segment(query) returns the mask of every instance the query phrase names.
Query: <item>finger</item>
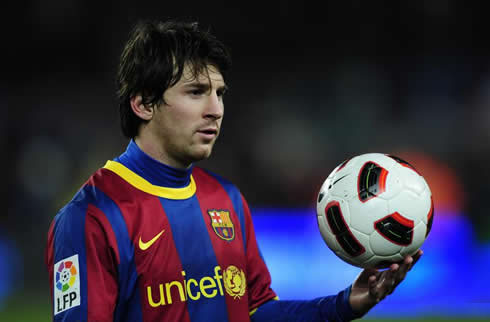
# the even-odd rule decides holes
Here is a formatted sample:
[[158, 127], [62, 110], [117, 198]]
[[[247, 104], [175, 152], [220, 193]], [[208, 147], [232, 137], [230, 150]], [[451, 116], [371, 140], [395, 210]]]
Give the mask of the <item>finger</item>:
[[381, 276], [380, 277], [380, 283], [384, 285], [382, 286], [389, 285], [390, 285], [396, 273], [399, 269], [400, 268], [400, 264], [396, 263], [394, 263], [390, 265], [390, 266], [387, 270], [383, 271]]
[[404, 260], [397, 272], [395, 273], [394, 277], [395, 287], [402, 281], [405, 279], [407, 273], [411, 267], [413, 262], [413, 258], [411, 256], [407, 256]]
[[392, 263], [388, 269], [380, 272], [375, 276], [370, 277], [368, 282], [370, 295], [378, 302], [384, 299], [388, 295], [392, 293], [395, 285], [395, 275], [398, 271], [401, 266], [397, 263]]
[[379, 302], [379, 284], [376, 276], [374, 275], [373, 275], [369, 277], [368, 282], [369, 296], [375, 300], [377, 302]]
[[377, 281], [377, 277], [374, 275], [373, 275], [369, 277], [368, 281], [368, 285], [369, 289], [374, 289], [376, 287]]
[[413, 259], [413, 261], [409, 269], [410, 271], [413, 267], [421, 257], [423, 255], [423, 251], [419, 249], [412, 257]]
[[424, 252], [420, 249], [419, 250], [413, 257], [414, 261], [414, 263], [412, 264], [414, 264], [420, 259]]
[[368, 285], [368, 280], [371, 275], [377, 276], [378, 272], [376, 269], [368, 268], [367, 268], [360, 272], [360, 273], [356, 279], [354, 285], [354, 286], [364, 288]]
[[393, 278], [399, 270], [401, 266], [402, 265], [398, 263], [395, 263], [391, 264], [388, 271], [387, 272], [387, 277]]
[[390, 266], [390, 267], [385, 273], [384, 279], [382, 285], [383, 298], [387, 295], [392, 293], [397, 284], [396, 285], [397, 279], [397, 274], [399, 273], [400, 269], [400, 265], [396, 263]]
[[377, 269], [373, 268], [367, 268], [361, 273], [364, 280], [365, 279], [369, 279], [369, 277], [374, 275], [377, 276], [378, 276], [379, 271]]

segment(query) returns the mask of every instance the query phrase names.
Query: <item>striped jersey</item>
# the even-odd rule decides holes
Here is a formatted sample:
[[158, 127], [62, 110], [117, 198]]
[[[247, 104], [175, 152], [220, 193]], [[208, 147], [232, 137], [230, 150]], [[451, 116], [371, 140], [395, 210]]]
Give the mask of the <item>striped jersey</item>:
[[248, 205], [237, 188], [222, 178], [196, 167], [184, 171], [168, 167], [144, 154], [133, 141], [124, 154], [93, 174], [72, 200], [57, 214], [49, 230], [46, 257], [50, 278], [54, 320], [63, 321], [249, 321], [249, 312], [276, 296], [270, 287], [270, 275], [258, 249]]

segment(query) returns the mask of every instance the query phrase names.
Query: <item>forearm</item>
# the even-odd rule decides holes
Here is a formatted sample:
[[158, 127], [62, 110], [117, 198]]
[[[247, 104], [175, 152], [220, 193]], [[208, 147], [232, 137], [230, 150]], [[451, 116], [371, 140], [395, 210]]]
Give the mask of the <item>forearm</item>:
[[270, 301], [260, 306], [257, 311], [253, 314], [251, 318], [253, 322], [266, 321], [350, 321], [359, 317], [353, 312], [349, 302], [350, 286], [335, 296], [329, 296], [318, 298], [311, 300], [306, 300]]

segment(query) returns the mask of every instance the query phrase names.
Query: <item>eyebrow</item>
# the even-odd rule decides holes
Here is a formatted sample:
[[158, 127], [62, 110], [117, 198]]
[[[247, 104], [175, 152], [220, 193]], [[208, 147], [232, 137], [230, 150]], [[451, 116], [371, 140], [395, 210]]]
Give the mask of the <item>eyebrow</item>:
[[[203, 91], [209, 91], [211, 88], [209, 83], [205, 82], [203, 82], [193, 81], [182, 86], [185, 88], [194, 88], [199, 89]], [[225, 84], [222, 84], [224, 85], [218, 87], [218, 90], [225, 90], [225, 92], [228, 88], [229, 87]]]

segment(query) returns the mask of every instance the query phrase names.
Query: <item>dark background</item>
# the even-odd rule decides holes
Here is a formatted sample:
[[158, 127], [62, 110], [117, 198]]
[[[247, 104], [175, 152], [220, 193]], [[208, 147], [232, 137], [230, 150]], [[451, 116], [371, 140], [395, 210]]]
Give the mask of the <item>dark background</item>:
[[[193, 18], [212, 31], [231, 48], [233, 59], [230, 90], [225, 99], [225, 117], [221, 136], [211, 159], [199, 163], [236, 183], [253, 207], [313, 207], [318, 188], [333, 168], [348, 157], [367, 152], [394, 153], [414, 164], [427, 179], [432, 189], [437, 208], [461, 211], [470, 218], [479, 242], [490, 242], [489, 187], [490, 172], [487, 167], [490, 160], [490, 85], [488, 29], [488, 9], [479, 2], [449, 1], [409, 1], [263, 2], [107, 2], [55, 0], [8, 4], [2, 9], [2, 71], [0, 75], [0, 146], [4, 183], [1, 191], [3, 210], [0, 214], [0, 238], [18, 257], [3, 257], [4, 261], [15, 266], [16, 287], [11, 287], [10, 294], [33, 293], [47, 294], [48, 279], [43, 257], [48, 226], [58, 209], [71, 198], [92, 172], [123, 151], [128, 143], [119, 130], [114, 81], [118, 58], [131, 27], [139, 19]], [[6, 289], [7, 281], [0, 281]]]

